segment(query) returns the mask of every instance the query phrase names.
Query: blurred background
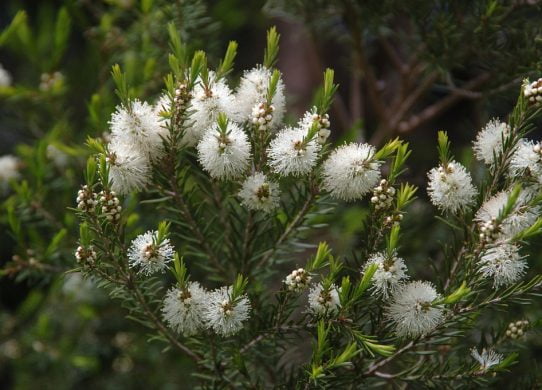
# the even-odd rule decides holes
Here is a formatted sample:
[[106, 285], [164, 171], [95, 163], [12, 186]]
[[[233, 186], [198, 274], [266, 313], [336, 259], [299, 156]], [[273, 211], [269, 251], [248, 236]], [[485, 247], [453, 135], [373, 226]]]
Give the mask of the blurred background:
[[[470, 168], [478, 180], [484, 169], [473, 160], [470, 146], [478, 130], [493, 116], [505, 120], [516, 100], [522, 80], [541, 76], [541, 7], [536, 0], [497, 1], [362, 0], [214, 0], [2, 0], [0, 8], [0, 155], [14, 154], [18, 159], [19, 176], [8, 188], [1, 185], [0, 234], [0, 387], [5, 388], [191, 388], [190, 363], [157, 343], [149, 343], [145, 329], [126, 318], [126, 313], [91, 282], [72, 272], [77, 226], [74, 214], [66, 208], [73, 207], [88, 152], [83, 144], [87, 136], [102, 137], [117, 101], [110, 75], [111, 65], [120, 63], [137, 95], [153, 103], [160, 94], [168, 67], [167, 23], [173, 22], [190, 48], [206, 50], [211, 64], [216, 66], [231, 39], [240, 44], [230, 85], [235, 86], [243, 71], [262, 61], [266, 29], [275, 24], [282, 38], [278, 65], [286, 84], [290, 123], [294, 123], [312, 103], [326, 67], [335, 69], [339, 90], [330, 114], [333, 142], [361, 141], [379, 145], [398, 136], [410, 143], [413, 150], [404, 179], [421, 187], [406, 219], [401, 254], [407, 261], [411, 273], [422, 279], [438, 271], [442, 244], [452, 236], [448, 227], [433, 217], [435, 211], [425, 198], [426, 172], [437, 164], [436, 131], [447, 130], [457, 159]], [[349, 256], [364, 238], [362, 232], [368, 204], [337, 206], [332, 215], [321, 221], [328, 226], [303, 238], [311, 242], [327, 240], [338, 255]], [[519, 376], [502, 378], [502, 384], [528, 388], [536, 385], [542, 350], [542, 340], [535, 328], [521, 354]], [[535, 324], [542, 310], [532, 304], [517, 312], [487, 313], [487, 327], [500, 328], [512, 320], [527, 318]], [[531, 246], [531, 273], [542, 271], [541, 243]], [[136, 208], [135, 199], [128, 199], [128, 207]]]

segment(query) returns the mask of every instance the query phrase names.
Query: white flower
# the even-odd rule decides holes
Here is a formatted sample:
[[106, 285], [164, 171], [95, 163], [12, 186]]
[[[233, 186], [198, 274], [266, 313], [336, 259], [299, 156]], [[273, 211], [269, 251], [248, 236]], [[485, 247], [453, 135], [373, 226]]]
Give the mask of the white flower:
[[503, 140], [510, 134], [510, 129], [509, 125], [496, 119], [491, 119], [486, 125], [478, 134], [473, 146], [473, 150], [477, 158], [488, 165], [493, 165], [495, 162], [494, 157], [502, 153]]
[[500, 243], [485, 250], [484, 250], [479, 261], [480, 266], [479, 271], [484, 277], [493, 278], [493, 287], [507, 286], [519, 280], [525, 273], [527, 266], [526, 262], [519, 253], [519, 246], [508, 243]]
[[391, 257], [384, 253], [380, 252], [372, 255], [364, 266], [364, 269], [375, 263], [378, 267], [372, 278], [373, 284], [372, 289], [374, 295], [381, 294], [386, 300], [391, 292], [392, 293], [397, 289], [402, 281], [408, 279], [408, 275], [406, 274], [407, 268], [403, 259], [399, 257], [395, 254]]
[[12, 81], [12, 79], [10, 74], [0, 63], [0, 87], [8, 87], [11, 85]]
[[284, 282], [288, 289], [288, 290], [296, 292], [300, 292], [306, 288], [309, 285], [312, 278], [306, 270], [302, 268], [299, 268], [294, 270], [285, 278]]
[[304, 129], [287, 127], [279, 132], [275, 138], [273, 139], [267, 152], [270, 160], [269, 164], [275, 172], [283, 176], [293, 175], [297, 176], [309, 173], [316, 164], [320, 146], [314, 139], [309, 141], [305, 140], [307, 133]]
[[[497, 227], [497, 232], [496, 236], [501, 239], [507, 239], [511, 238], [523, 230], [531, 226], [537, 220], [539, 213], [539, 208], [528, 205], [532, 195], [526, 190], [522, 190], [516, 201], [514, 209], [511, 212]], [[484, 224], [489, 221], [496, 220], [506, 204], [510, 195], [510, 191], [502, 191], [485, 202], [477, 212], [475, 218], [479, 224]]]
[[230, 336], [240, 331], [243, 327], [243, 322], [249, 318], [250, 308], [250, 303], [248, 298], [245, 294], [240, 296], [233, 303], [231, 297], [233, 287], [229, 287], [222, 287], [209, 293], [204, 312], [204, 318], [206, 326], [222, 336]]
[[129, 249], [128, 252], [129, 263], [130, 267], [140, 267], [139, 273], [149, 275], [159, 271], [163, 272], [167, 266], [167, 264], [173, 260], [174, 253], [174, 249], [169, 239], [165, 239], [160, 243], [157, 242], [157, 231], [149, 231], [144, 234], [140, 235], [133, 240]]
[[542, 148], [540, 143], [535, 143], [529, 140], [522, 139], [518, 143], [516, 151], [514, 153], [510, 162], [510, 173], [512, 178], [526, 174], [534, 178], [540, 183], [542, 183]]
[[[267, 93], [268, 86], [272, 73], [268, 68], [259, 66], [245, 72], [241, 80], [235, 96], [235, 106], [236, 104], [235, 116], [236, 120], [240, 122], [251, 120], [254, 108], [261, 103], [265, 102]], [[273, 112], [269, 127], [274, 128], [278, 127], [281, 123], [284, 115], [285, 107], [284, 84], [280, 77], [277, 85], [276, 92], [271, 102], [273, 108]]]
[[379, 168], [382, 162], [373, 159], [375, 152], [375, 148], [368, 144], [362, 144], [353, 143], [336, 148], [323, 165], [323, 186], [325, 190], [329, 191], [332, 197], [348, 201], [360, 199], [374, 187], [380, 179], [380, 173]]
[[12, 155], [5, 155], [0, 157], [0, 188], [2, 191], [6, 191], [8, 187], [9, 181], [14, 180], [19, 178], [20, 176], [19, 170], [20, 162], [18, 158]]
[[167, 292], [162, 310], [164, 320], [171, 329], [186, 336], [191, 336], [197, 333], [203, 326], [203, 313], [208, 297], [208, 293], [202, 288], [198, 282], [188, 282], [184, 290], [174, 287]]
[[471, 348], [471, 355], [480, 365], [480, 370], [486, 371], [492, 367], [499, 364], [503, 359], [503, 355], [496, 353], [493, 349], [486, 350], [484, 347], [481, 354], [475, 348]]
[[278, 184], [267, 179], [266, 175], [260, 172], [257, 172], [246, 178], [239, 193], [239, 196], [242, 200], [242, 204], [252, 210], [261, 210], [265, 212], [269, 212], [275, 209], [279, 205], [280, 193]]
[[118, 139], [114, 139], [108, 146], [108, 154], [106, 159], [110, 167], [109, 176], [111, 180], [111, 186], [112, 190], [122, 195], [127, 194], [133, 191], [138, 191], [144, 188], [150, 180], [150, 164], [146, 155], [142, 154], [139, 149], [133, 147], [122, 142]]
[[[193, 90], [193, 96], [191, 100], [191, 115], [188, 121], [191, 125], [186, 126], [181, 142], [184, 146], [194, 146], [202, 139], [208, 128], [214, 125], [220, 113], [224, 113], [229, 119], [234, 119], [234, 112], [237, 104], [230, 89], [223, 80], [215, 81], [211, 81], [208, 89], [205, 88], [202, 81], [198, 78], [199, 82], [195, 86]], [[214, 80], [214, 73], [210, 72], [209, 76], [210, 80]]]
[[137, 99], [131, 102], [131, 111], [123, 106], [118, 106], [109, 123], [113, 142], [125, 145], [129, 145], [138, 150], [149, 158], [150, 160], [155, 161], [160, 157], [163, 151], [163, 143], [162, 138], [166, 136], [166, 130], [161, 123], [160, 117], [152, 106], [145, 102], [142, 102]]
[[308, 305], [309, 303], [308, 312], [316, 316], [329, 315], [335, 315], [341, 307], [339, 293], [337, 288], [333, 283], [329, 289], [325, 290], [321, 283], [311, 286], [308, 297]]
[[414, 281], [403, 285], [394, 292], [392, 296], [392, 302], [386, 311], [386, 315], [392, 322], [395, 326], [395, 330], [398, 336], [416, 337], [421, 335], [425, 335], [435, 329], [441, 322], [443, 318], [443, 310], [439, 307], [431, 305], [439, 296], [432, 284], [428, 282]]
[[432, 203], [444, 212], [457, 213], [458, 211], [467, 209], [473, 205], [477, 192], [474, 186], [470, 175], [462, 165], [453, 161], [444, 166], [440, 166], [431, 170], [428, 174], [429, 179], [428, 190]]
[[312, 110], [306, 112], [300, 122], [299, 127], [304, 129], [308, 132], [315, 122], [318, 129], [318, 143], [322, 145], [326, 142], [331, 133], [330, 128], [329, 114], [319, 115], [317, 112], [316, 107], [313, 107]]
[[213, 125], [205, 134], [203, 138], [199, 143], [197, 147], [199, 160], [204, 169], [214, 178], [221, 179], [237, 178], [248, 168], [250, 157], [250, 144], [247, 136], [239, 126], [233, 122], [227, 123], [227, 131], [223, 132], [220, 131], [218, 124]]

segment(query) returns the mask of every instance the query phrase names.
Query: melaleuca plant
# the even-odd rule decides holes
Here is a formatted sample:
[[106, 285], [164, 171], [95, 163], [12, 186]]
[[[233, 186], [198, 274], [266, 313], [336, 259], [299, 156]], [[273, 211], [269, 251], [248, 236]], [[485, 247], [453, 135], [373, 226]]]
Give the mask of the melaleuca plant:
[[[410, 382], [425, 386], [458, 386], [491, 380], [496, 373], [509, 369], [516, 358], [506, 341], [520, 338], [530, 327], [523, 319], [493, 334], [479, 326], [478, 318], [484, 309], [525, 301], [542, 280], [540, 275], [527, 279], [528, 260], [520, 252], [529, 239], [541, 234], [539, 187], [540, 146], [525, 139], [539, 113], [537, 84], [524, 84], [517, 105], [505, 124], [493, 120], [481, 132], [474, 146], [475, 155], [488, 164], [487, 175], [479, 184], [453, 156], [446, 132], [438, 133], [439, 166], [429, 172], [428, 192], [441, 220], [446, 222], [453, 233], [441, 254], [437, 272], [430, 281], [417, 280], [401, 252], [401, 222], [416, 193], [416, 187], [401, 180], [410, 152], [406, 143], [395, 139], [378, 149], [368, 144], [329, 145], [330, 119], [327, 113], [337, 88], [328, 69], [315, 103], [295, 125], [285, 125], [285, 86], [275, 65], [278, 56], [279, 34], [270, 28], [262, 63], [244, 72], [235, 90], [229, 85], [238, 44], [231, 41], [222, 60], [212, 70], [204, 51], [191, 54], [170, 25], [170, 73], [165, 78], [165, 91], [153, 104], [138, 99], [119, 66], [112, 68], [120, 102], [110, 119], [108, 142], [90, 138], [87, 143], [94, 153], [88, 163], [75, 210], [81, 222], [79, 244], [75, 254], [79, 271], [98, 280], [129, 311], [130, 317], [151, 329], [153, 337], [194, 360], [194, 373], [205, 387], [280, 387], [291, 388], [372, 386]], [[296, 250], [305, 248], [305, 232], [318, 227], [319, 215], [331, 212], [336, 201], [359, 202], [367, 199], [370, 205], [365, 234], [352, 256], [336, 258], [327, 244], [321, 243], [307, 262], [300, 262]], [[486, 334], [481, 343], [468, 336], [474, 331]], [[284, 275], [278, 272], [286, 266], [292, 271]]]

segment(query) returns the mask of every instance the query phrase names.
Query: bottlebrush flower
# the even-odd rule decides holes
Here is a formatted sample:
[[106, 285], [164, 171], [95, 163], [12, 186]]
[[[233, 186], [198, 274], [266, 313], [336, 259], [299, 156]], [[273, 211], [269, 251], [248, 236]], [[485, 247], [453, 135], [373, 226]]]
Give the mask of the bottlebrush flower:
[[403, 285], [394, 292], [392, 296], [392, 302], [386, 310], [386, 317], [394, 324], [397, 335], [407, 337], [415, 337], [427, 334], [433, 330], [442, 322], [443, 316], [443, 309], [432, 304], [439, 296], [432, 284], [428, 282], [414, 281]]
[[478, 160], [482, 161], [488, 165], [493, 165], [495, 162], [495, 157], [502, 153], [503, 140], [510, 134], [510, 128], [508, 124], [497, 119], [491, 119], [486, 125], [478, 134], [473, 146], [473, 150]]
[[214, 178], [221, 179], [230, 179], [239, 177], [249, 166], [250, 154], [250, 144], [247, 136], [241, 128], [233, 122], [228, 122], [226, 131], [221, 131], [218, 124], [213, 125], [206, 133], [200, 142], [197, 147], [199, 160], [204, 169]]
[[[230, 89], [224, 80], [215, 81], [211, 81], [207, 88], [200, 79], [193, 90], [190, 109], [192, 112], [188, 122], [192, 124], [185, 127], [181, 143], [186, 146], [195, 146], [202, 138], [210, 127], [214, 126], [219, 114], [224, 113], [227, 117], [231, 119], [235, 118], [235, 111], [237, 104]], [[214, 80], [215, 74], [210, 71], [209, 76], [210, 80]]]
[[306, 140], [307, 133], [304, 129], [287, 127], [279, 132], [275, 138], [271, 142], [270, 146], [267, 151], [269, 159], [269, 164], [275, 172], [283, 176], [293, 175], [298, 176], [308, 174], [316, 164], [320, 145], [314, 140]]
[[142, 154], [139, 149], [120, 141], [119, 139], [115, 139], [108, 145], [108, 153], [106, 159], [110, 169], [109, 174], [111, 181], [111, 189], [121, 195], [127, 194], [133, 191], [138, 191], [144, 188], [150, 180], [150, 163], [146, 155]]
[[470, 175], [462, 165], [453, 161], [444, 166], [442, 165], [437, 168], [433, 168], [428, 174], [429, 181], [428, 188], [428, 193], [431, 199], [432, 203], [444, 212], [457, 213], [458, 211], [470, 208], [474, 203], [477, 192], [472, 183], [472, 179]]
[[496, 353], [493, 349], [486, 350], [484, 347], [481, 354], [473, 347], [471, 350], [471, 355], [480, 365], [480, 370], [486, 372], [492, 367], [499, 364], [503, 359], [503, 355]]
[[128, 251], [129, 266], [133, 268], [140, 267], [138, 272], [148, 275], [158, 272], [163, 272], [166, 268], [168, 263], [173, 260], [174, 253], [174, 249], [169, 239], [165, 239], [161, 242], [157, 242], [157, 231], [149, 231], [141, 235], [140, 235], [133, 240]]
[[390, 293], [394, 292], [404, 280], [408, 279], [408, 275], [406, 274], [407, 268], [403, 259], [395, 255], [389, 256], [385, 253], [381, 252], [372, 255], [364, 266], [364, 269], [375, 263], [378, 267], [372, 278], [373, 285], [372, 287], [373, 295], [382, 295], [383, 298], [387, 299]]
[[118, 106], [109, 123], [113, 142], [124, 145], [129, 145], [133, 148], [138, 150], [152, 161], [154, 161], [160, 157], [163, 151], [163, 143], [162, 138], [167, 134], [167, 130], [162, 126], [160, 117], [151, 105], [136, 99], [131, 102], [131, 110], [123, 106]]
[[[272, 73], [270, 69], [259, 66], [247, 71], [246, 71], [240, 81], [240, 84], [235, 95], [235, 119], [239, 122], [244, 122], [253, 119], [253, 109], [266, 100], [268, 86]], [[280, 77], [277, 85], [275, 94], [272, 99], [271, 104], [273, 107], [273, 113], [268, 128], [276, 128], [281, 124], [284, 115], [285, 107], [284, 84]]]
[[232, 286], [228, 287], [222, 287], [209, 293], [204, 311], [204, 320], [207, 327], [213, 330], [218, 334], [224, 336], [229, 336], [239, 332], [243, 327], [243, 322], [248, 320], [251, 307], [248, 297], [244, 294], [239, 297], [234, 301], [231, 300]]
[[[501, 240], [505, 240], [511, 238], [523, 230], [531, 226], [536, 220], [539, 214], [539, 208], [531, 206], [528, 204], [532, 196], [528, 191], [523, 190], [520, 194], [511, 213], [495, 227], [495, 237]], [[507, 203], [508, 199], [510, 195], [510, 191], [502, 191], [491, 198], [484, 203], [477, 212], [475, 216], [476, 221], [481, 225], [485, 224], [489, 221], [496, 221]]]
[[246, 178], [239, 193], [239, 196], [242, 200], [242, 204], [252, 210], [261, 210], [265, 212], [270, 212], [275, 209], [279, 205], [280, 193], [278, 184], [267, 179], [266, 175], [260, 172], [257, 172]]
[[337, 313], [341, 305], [338, 291], [336, 286], [333, 283], [327, 291], [320, 282], [319, 284], [313, 285], [309, 291], [308, 300], [309, 307], [308, 308], [308, 312], [316, 316], [329, 315], [333, 315]]
[[540, 143], [534, 143], [533, 141], [522, 139], [519, 142], [510, 162], [510, 176], [513, 178], [522, 175], [526, 175], [537, 180], [538, 183], [542, 183], [542, 148]]
[[519, 253], [519, 246], [508, 243], [500, 243], [483, 251], [479, 263], [480, 266], [479, 271], [484, 277], [492, 278], [494, 288], [498, 288], [502, 286], [507, 286], [518, 281], [525, 273], [527, 267], [527, 263]]
[[323, 188], [328, 191], [332, 197], [349, 201], [360, 199], [374, 187], [380, 179], [381, 174], [379, 168], [382, 162], [373, 159], [375, 152], [375, 148], [368, 144], [362, 144], [352, 143], [340, 147], [333, 151], [327, 160], [323, 163]]
[[164, 320], [171, 329], [186, 336], [191, 336], [197, 333], [203, 326], [203, 313], [208, 297], [208, 293], [202, 288], [198, 282], [188, 282], [184, 291], [175, 286], [167, 292], [162, 310]]

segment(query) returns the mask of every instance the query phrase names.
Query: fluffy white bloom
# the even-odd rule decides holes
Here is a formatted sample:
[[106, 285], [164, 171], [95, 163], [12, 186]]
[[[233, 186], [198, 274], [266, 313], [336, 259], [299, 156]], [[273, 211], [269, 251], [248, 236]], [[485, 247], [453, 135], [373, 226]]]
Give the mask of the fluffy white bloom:
[[526, 174], [536, 179], [540, 183], [542, 183], [542, 148], [540, 143], [535, 143], [529, 140], [522, 139], [519, 142], [510, 162], [510, 171], [512, 178], [517, 176]]
[[240, 331], [243, 327], [243, 322], [247, 320], [251, 309], [249, 300], [247, 296], [243, 295], [237, 298], [235, 302], [231, 301], [232, 287], [222, 287], [209, 293], [207, 300], [205, 309], [203, 313], [206, 326], [222, 336], [227, 336], [232, 335]]
[[112, 185], [112, 190], [122, 195], [127, 194], [131, 192], [140, 190], [146, 186], [150, 179], [150, 164], [148, 158], [140, 150], [115, 138], [109, 145], [107, 159], [110, 169], [109, 175]]
[[157, 231], [149, 231], [135, 238], [131, 243], [128, 253], [129, 263], [130, 267], [140, 267], [139, 272], [148, 275], [152, 274], [159, 271], [163, 272], [167, 266], [167, 264], [173, 260], [174, 253], [174, 249], [169, 239], [165, 239], [160, 243], [157, 242]]
[[0, 87], [7, 87], [11, 85], [12, 79], [10, 74], [0, 63]]
[[333, 283], [327, 291], [323, 287], [320, 282], [317, 284], [312, 286], [309, 291], [308, 300], [309, 307], [308, 308], [309, 313], [317, 316], [326, 315], [333, 315], [337, 313], [340, 307], [340, 299], [337, 287]]
[[[259, 66], [245, 72], [241, 80], [235, 96], [235, 103], [236, 107], [235, 114], [235, 119], [240, 122], [251, 120], [253, 116], [253, 108], [266, 100], [268, 86], [272, 73], [268, 68]], [[275, 128], [281, 124], [284, 115], [285, 107], [284, 84], [280, 77], [277, 85], [276, 92], [271, 102], [274, 109], [271, 120], [268, 126], [271, 128]]]
[[257, 172], [246, 178], [239, 193], [239, 196], [242, 200], [242, 204], [252, 210], [261, 210], [265, 212], [269, 212], [275, 209], [279, 205], [280, 193], [278, 184], [267, 179], [266, 175], [260, 172]]
[[275, 172], [283, 176], [292, 175], [303, 175], [309, 173], [317, 162], [317, 158], [320, 146], [314, 139], [306, 142], [305, 138], [307, 133], [304, 129], [287, 127], [279, 132], [275, 138], [273, 139], [267, 152], [269, 157], [269, 164]]
[[394, 292], [392, 296], [392, 302], [386, 311], [386, 315], [392, 322], [395, 326], [395, 330], [398, 336], [416, 337], [430, 332], [441, 323], [443, 316], [443, 311], [440, 307], [432, 306], [432, 302], [440, 296], [430, 282], [414, 281], [403, 285]]
[[492, 367], [499, 364], [503, 359], [503, 355], [496, 353], [493, 349], [486, 350], [484, 347], [481, 354], [475, 348], [471, 348], [471, 355], [480, 365], [480, 370], [486, 371]]
[[323, 165], [323, 186], [325, 190], [329, 191], [332, 197], [348, 201], [360, 199], [374, 187], [380, 179], [381, 174], [379, 169], [381, 162], [373, 159], [375, 152], [375, 148], [368, 144], [362, 144], [353, 143], [336, 148]]
[[527, 263], [519, 253], [519, 247], [509, 243], [501, 243], [487, 249], [483, 252], [479, 262], [480, 267], [479, 270], [485, 277], [492, 278], [494, 287], [507, 286], [519, 280], [524, 274], [527, 267]]
[[[224, 113], [228, 118], [233, 119], [235, 118], [234, 112], [237, 104], [231, 91], [224, 80], [214, 81], [210, 83], [209, 89], [207, 90], [200, 79], [193, 90], [190, 109], [192, 112], [189, 121], [191, 124], [186, 128], [181, 141], [184, 146], [195, 146], [205, 134], [208, 128], [214, 125], [220, 113]], [[209, 76], [210, 80], [214, 80], [214, 73], [210, 72]]]
[[446, 212], [456, 213], [461, 210], [467, 209], [473, 205], [477, 192], [472, 183], [472, 179], [470, 175], [462, 165], [453, 161], [444, 166], [440, 166], [431, 170], [428, 174], [429, 181], [428, 188], [428, 193], [433, 204], [443, 211]]
[[16, 179], [20, 177], [19, 169], [20, 162], [18, 158], [12, 155], [5, 155], [0, 157], [0, 190], [4, 191], [8, 188], [8, 184], [10, 180]]
[[173, 330], [186, 336], [191, 336], [197, 333], [203, 326], [203, 313], [207, 299], [207, 292], [202, 288], [198, 282], [189, 282], [184, 291], [176, 287], [172, 288], [167, 292], [162, 310], [164, 320]]
[[509, 135], [510, 131], [509, 125], [496, 119], [491, 119], [486, 125], [478, 134], [476, 140], [474, 141], [473, 148], [476, 157], [488, 165], [494, 164], [494, 157], [499, 155], [502, 151], [503, 140]]
[[372, 278], [373, 286], [372, 285], [373, 295], [382, 295], [386, 300], [389, 296], [389, 294], [396, 290], [402, 281], [408, 279], [407, 270], [404, 260], [395, 254], [391, 257], [384, 253], [380, 252], [372, 255], [364, 266], [364, 269], [375, 263], [378, 267]]
[[229, 122], [227, 126], [227, 134], [221, 133], [217, 123], [207, 131], [197, 147], [199, 160], [204, 169], [214, 178], [220, 179], [237, 178], [246, 170], [249, 164], [250, 154], [250, 144], [247, 136], [241, 128], [233, 122]]
[[109, 123], [111, 132], [112, 140], [124, 145], [129, 145], [139, 150], [150, 159], [154, 161], [160, 156], [163, 150], [162, 139], [166, 134], [166, 129], [162, 126], [160, 118], [154, 107], [145, 102], [142, 102], [136, 99], [131, 104], [131, 112], [125, 106], [118, 106]]
[[[511, 238], [523, 230], [531, 226], [537, 220], [539, 213], [539, 208], [527, 205], [533, 195], [524, 189], [520, 194], [512, 211], [497, 227], [498, 231], [497, 237], [503, 239]], [[505, 206], [510, 195], [510, 191], [502, 191], [485, 202], [477, 212], [475, 218], [479, 224], [483, 224], [496, 219]]]

